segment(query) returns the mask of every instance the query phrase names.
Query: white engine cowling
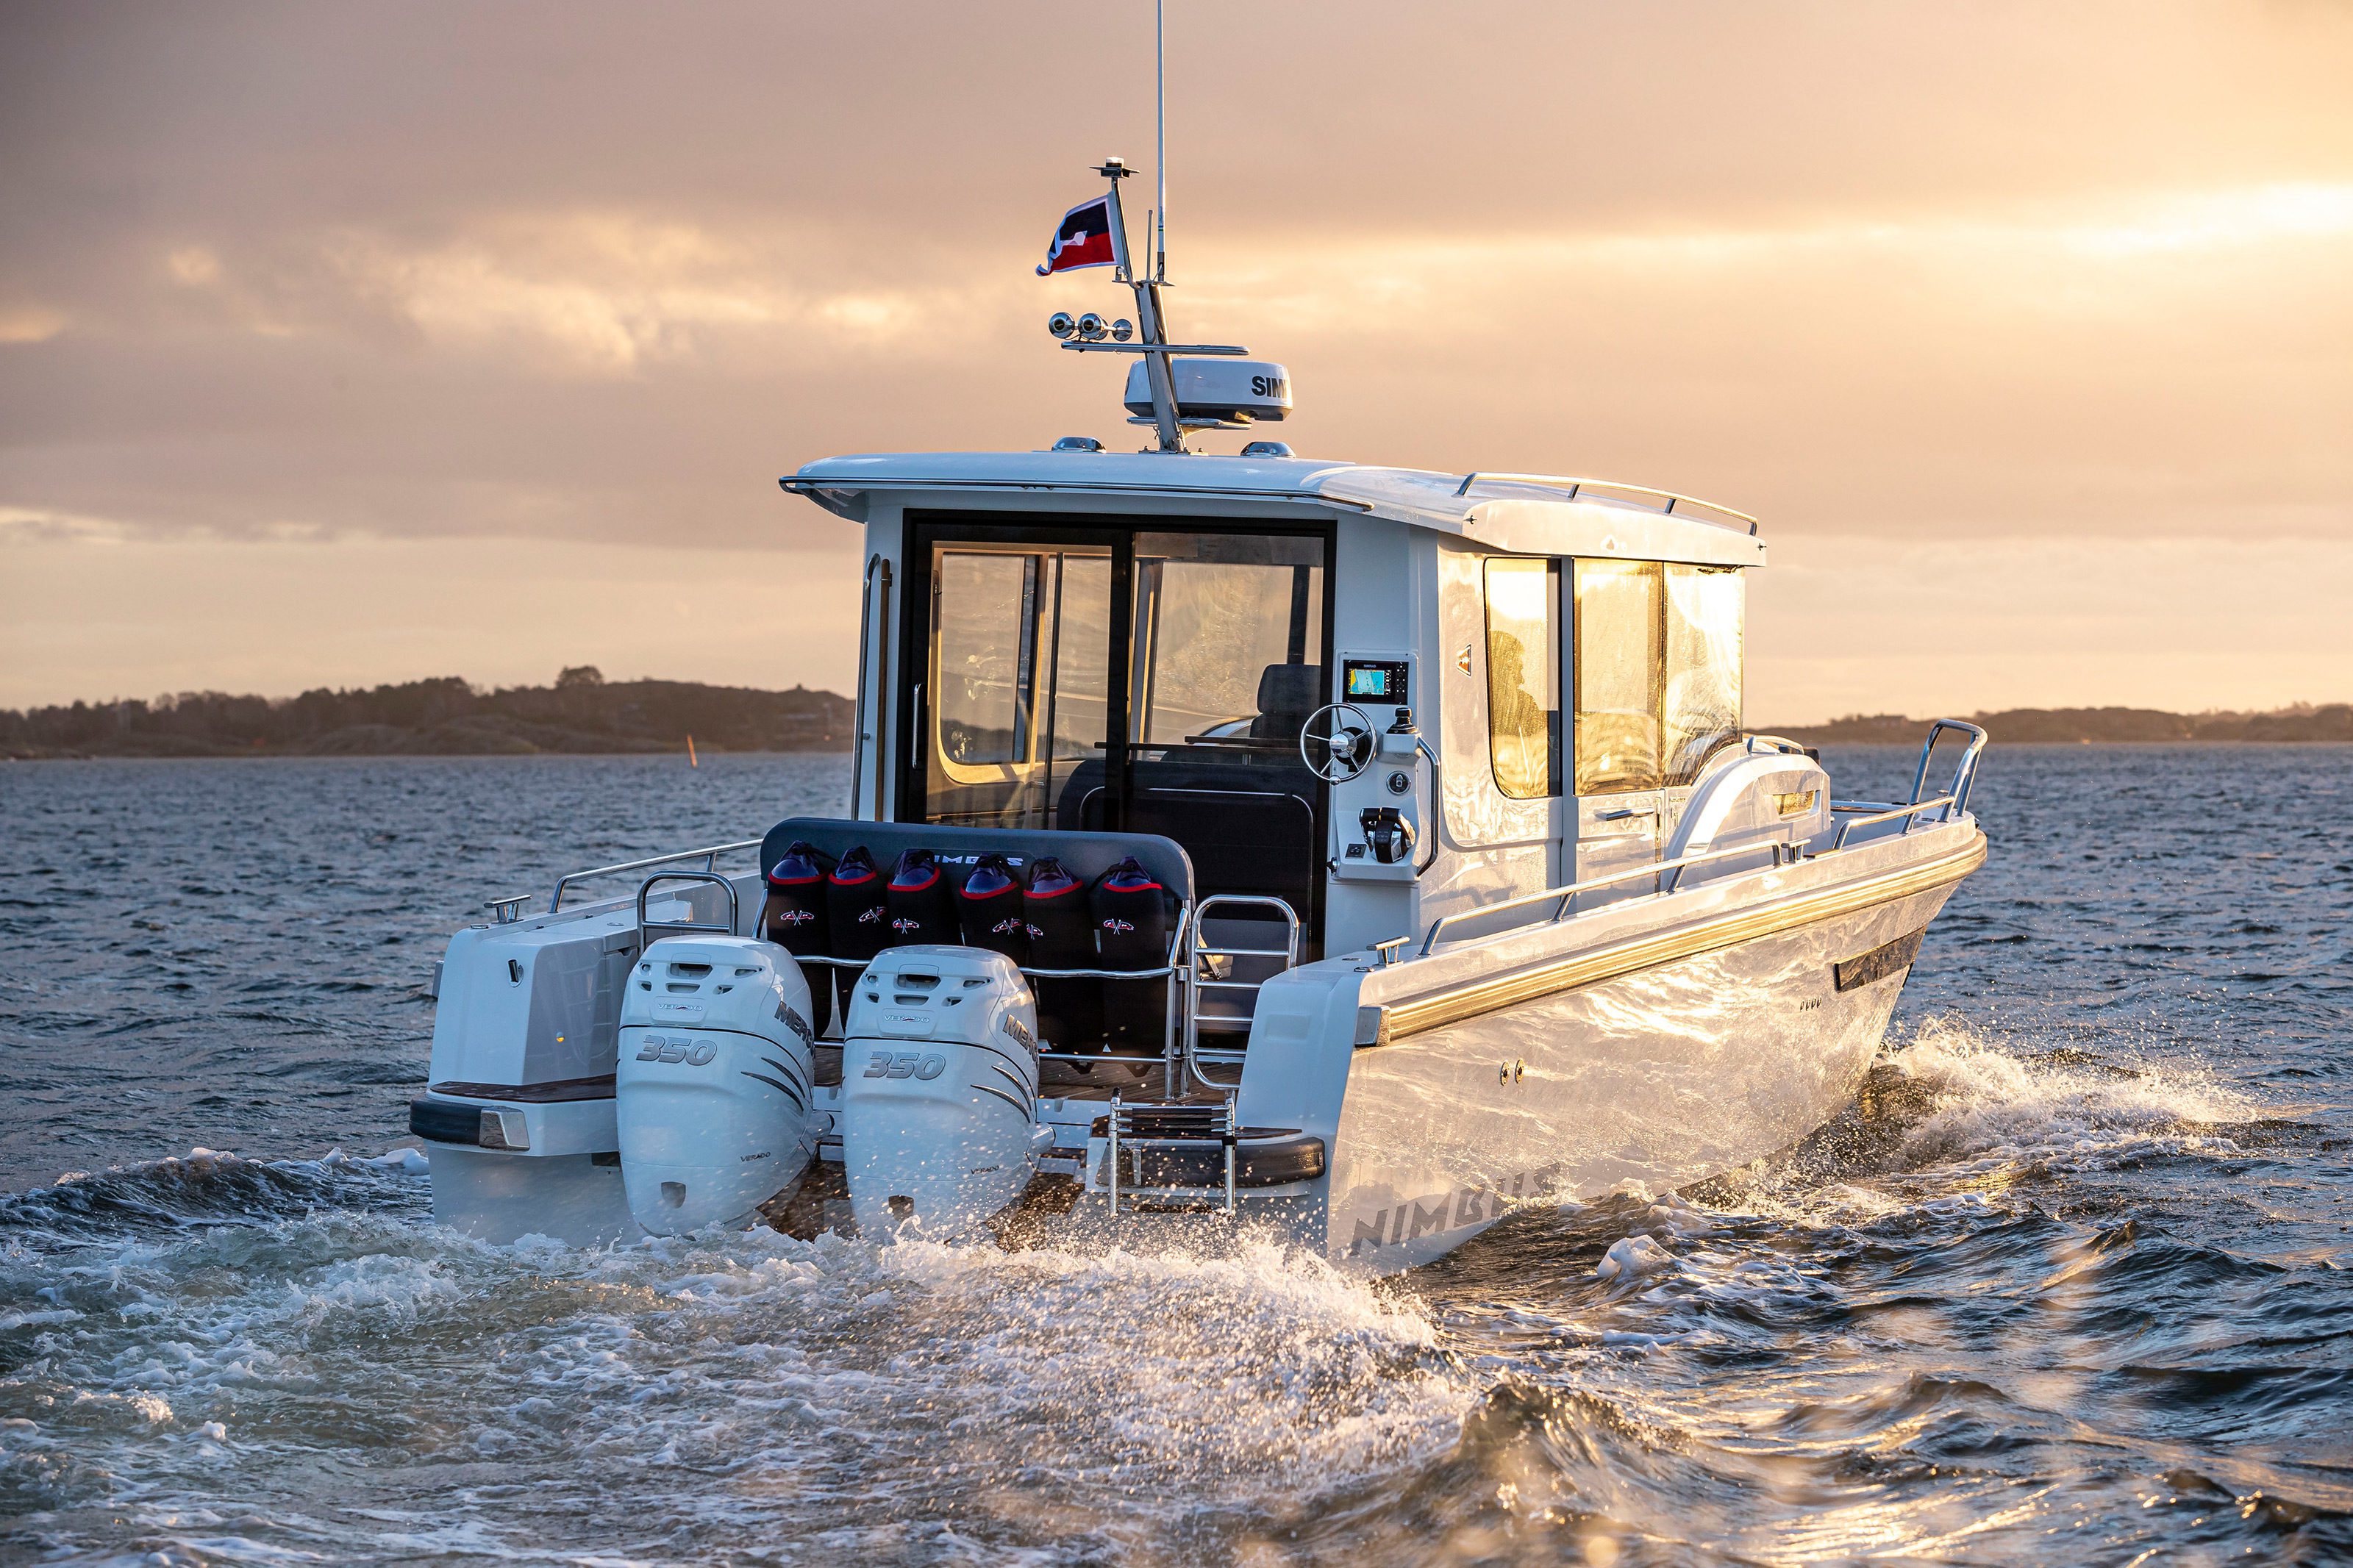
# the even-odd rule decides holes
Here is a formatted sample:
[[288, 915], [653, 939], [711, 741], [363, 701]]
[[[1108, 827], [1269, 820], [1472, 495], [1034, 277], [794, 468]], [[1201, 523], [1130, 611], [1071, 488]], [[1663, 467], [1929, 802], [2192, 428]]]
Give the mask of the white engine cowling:
[[631, 973], [621, 1016], [615, 1107], [622, 1174], [631, 1213], [645, 1231], [678, 1235], [704, 1226], [748, 1226], [760, 1205], [801, 1176], [816, 1147], [809, 990], [797, 963], [783, 948], [755, 938], [681, 936], [650, 943]]
[[854, 1216], [865, 1235], [883, 1235], [911, 1218], [934, 1236], [967, 1230], [1019, 1199], [1051, 1134], [1035, 1118], [1038, 1086], [1035, 1002], [1025, 977], [1007, 957], [983, 949], [917, 944], [885, 951], [858, 978], [847, 1015], [841, 1117], [845, 1173]]

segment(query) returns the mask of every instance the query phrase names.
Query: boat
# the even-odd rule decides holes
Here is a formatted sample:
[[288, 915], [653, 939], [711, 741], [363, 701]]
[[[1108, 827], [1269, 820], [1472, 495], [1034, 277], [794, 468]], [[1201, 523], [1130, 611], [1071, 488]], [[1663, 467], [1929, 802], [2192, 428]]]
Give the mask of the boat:
[[[409, 1123], [428, 1147], [436, 1217], [493, 1241], [539, 1233], [582, 1245], [733, 1226], [992, 1239], [1272, 1234], [1348, 1269], [1380, 1274], [1428, 1262], [1525, 1206], [1687, 1186], [1788, 1148], [1855, 1098], [1932, 919], [1988, 851], [1969, 803], [1985, 733], [1935, 721], [1903, 801], [1839, 799], [1815, 751], [1743, 726], [1745, 581], [1767, 561], [1756, 519], [1672, 490], [1569, 476], [1422, 470], [1301, 458], [1263, 432], [1293, 410], [1289, 371], [1239, 346], [1172, 342], [1162, 306], [1166, 263], [1131, 265], [1115, 159], [1103, 195], [1071, 210], [1040, 273], [1106, 264], [1136, 300], [1137, 322], [1055, 311], [1048, 325], [1061, 352], [1124, 355], [1136, 452], [1071, 436], [1034, 451], [883, 453], [811, 461], [780, 483], [863, 536], [854, 752], [842, 815], [747, 824], [742, 839], [565, 875], [546, 898], [507, 896], [451, 939], [438, 973], [430, 1071]], [[1248, 438], [1230, 455], [1193, 449], [1220, 431]]]

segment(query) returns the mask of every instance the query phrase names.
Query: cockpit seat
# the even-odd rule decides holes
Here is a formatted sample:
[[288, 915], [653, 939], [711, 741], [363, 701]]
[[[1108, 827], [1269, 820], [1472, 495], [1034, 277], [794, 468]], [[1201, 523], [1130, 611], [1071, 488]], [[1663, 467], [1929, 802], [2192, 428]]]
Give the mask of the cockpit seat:
[[1325, 670], [1323, 665], [1283, 663], [1265, 666], [1260, 679], [1257, 696], [1258, 714], [1251, 720], [1249, 733], [1252, 740], [1282, 742], [1295, 744], [1307, 721], [1325, 701]]

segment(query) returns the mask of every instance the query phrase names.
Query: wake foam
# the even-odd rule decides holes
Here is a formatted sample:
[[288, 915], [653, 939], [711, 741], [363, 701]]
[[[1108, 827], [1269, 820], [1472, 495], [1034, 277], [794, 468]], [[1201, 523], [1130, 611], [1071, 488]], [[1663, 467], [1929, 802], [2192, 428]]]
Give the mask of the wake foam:
[[2267, 1110], [2201, 1068], [2168, 1063], [2125, 1063], [2075, 1048], [2029, 1056], [1993, 1041], [1961, 1020], [1939, 1017], [1922, 1024], [1905, 1048], [1887, 1059], [1905, 1125], [1898, 1152], [1905, 1167], [1984, 1166], [2032, 1161], [2054, 1168], [2083, 1168], [2155, 1150], [2182, 1151], [2217, 1145], [2231, 1149], [2230, 1129], [2263, 1119]]

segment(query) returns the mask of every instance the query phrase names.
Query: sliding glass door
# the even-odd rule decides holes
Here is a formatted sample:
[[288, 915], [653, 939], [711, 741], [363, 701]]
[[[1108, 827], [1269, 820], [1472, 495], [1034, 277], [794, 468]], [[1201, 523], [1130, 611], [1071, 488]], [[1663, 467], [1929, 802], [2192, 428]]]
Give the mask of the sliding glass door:
[[1051, 826], [1060, 796], [1080, 763], [1103, 760], [1110, 730], [1109, 657], [1112, 552], [1108, 547], [1029, 548], [973, 543], [935, 544], [929, 554], [932, 636], [924, 666], [923, 819], [958, 825], [1039, 828]]
[[1277, 894], [1312, 921], [1320, 898], [1324, 789], [1298, 754], [1298, 730], [1327, 697], [1329, 535], [1258, 527], [1182, 527], [1159, 519], [1150, 530], [1025, 520], [979, 521], [935, 513], [910, 521], [909, 605], [901, 667], [913, 676], [901, 702], [901, 819], [1014, 828], [1162, 833], [1187, 847], [1204, 890]]

